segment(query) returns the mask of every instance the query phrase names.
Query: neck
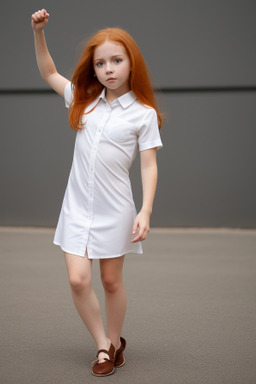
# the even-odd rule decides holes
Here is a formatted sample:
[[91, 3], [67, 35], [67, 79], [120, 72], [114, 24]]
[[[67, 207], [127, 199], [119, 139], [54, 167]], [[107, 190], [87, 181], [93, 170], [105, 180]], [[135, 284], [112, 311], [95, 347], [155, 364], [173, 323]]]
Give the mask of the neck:
[[122, 89], [112, 90], [108, 88], [106, 88], [106, 99], [110, 105], [115, 99], [116, 99], [120, 97], [130, 91], [129, 87], [125, 87]]

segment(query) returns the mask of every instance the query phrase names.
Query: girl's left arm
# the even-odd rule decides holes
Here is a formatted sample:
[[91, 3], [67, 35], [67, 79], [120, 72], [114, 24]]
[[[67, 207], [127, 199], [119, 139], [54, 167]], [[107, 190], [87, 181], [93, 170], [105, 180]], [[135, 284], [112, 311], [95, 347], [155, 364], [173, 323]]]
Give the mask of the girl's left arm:
[[[157, 160], [156, 158], [157, 148], [152, 148], [140, 152], [141, 172], [143, 195], [143, 202], [141, 210], [136, 217], [132, 230], [132, 234], [136, 236], [130, 241], [134, 243], [146, 239], [150, 229], [150, 216], [152, 212], [153, 203], [156, 189], [158, 172], [157, 167]], [[138, 229], [138, 234], [135, 233]]]

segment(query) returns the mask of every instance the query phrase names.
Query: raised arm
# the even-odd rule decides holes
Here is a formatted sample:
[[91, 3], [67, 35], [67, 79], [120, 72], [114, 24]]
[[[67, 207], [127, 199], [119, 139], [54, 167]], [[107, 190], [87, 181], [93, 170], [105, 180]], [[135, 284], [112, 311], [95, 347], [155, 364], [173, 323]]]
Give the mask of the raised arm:
[[52, 88], [60, 95], [64, 98], [64, 90], [68, 80], [57, 72], [54, 62], [48, 50], [45, 38], [44, 32], [44, 28], [48, 22], [49, 16], [50, 16], [44, 8], [32, 15], [31, 24], [34, 32], [35, 50], [37, 63], [40, 73], [42, 77], [49, 85]]

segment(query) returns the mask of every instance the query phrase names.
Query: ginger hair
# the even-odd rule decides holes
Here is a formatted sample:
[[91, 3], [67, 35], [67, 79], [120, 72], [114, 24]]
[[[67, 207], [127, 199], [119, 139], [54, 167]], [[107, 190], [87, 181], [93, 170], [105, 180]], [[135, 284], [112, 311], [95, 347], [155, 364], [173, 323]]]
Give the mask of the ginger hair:
[[[160, 130], [162, 123], [162, 117], [155, 100], [154, 93], [151, 83], [148, 69], [142, 54], [133, 38], [124, 30], [117, 28], [108, 28], [99, 31], [89, 40], [82, 53], [71, 80], [74, 97], [69, 110], [69, 122], [71, 127], [75, 130], [82, 129], [82, 119], [85, 110], [101, 93], [103, 86], [94, 75], [93, 57], [95, 49], [107, 40], [115, 43], [122, 44], [126, 50], [130, 60], [131, 66], [131, 71], [129, 81], [129, 86], [140, 103], [145, 106], [154, 108], [157, 114], [159, 127]], [[91, 113], [94, 108], [87, 112]]]

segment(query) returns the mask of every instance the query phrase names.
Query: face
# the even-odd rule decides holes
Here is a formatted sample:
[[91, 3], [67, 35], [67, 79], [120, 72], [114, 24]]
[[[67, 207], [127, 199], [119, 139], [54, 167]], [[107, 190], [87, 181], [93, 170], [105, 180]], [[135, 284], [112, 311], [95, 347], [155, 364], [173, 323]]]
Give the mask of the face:
[[106, 40], [103, 44], [99, 46], [95, 49], [94, 54], [93, 61], [95, 74], [98, 80], [101, 84], [107, 88], [107, 94], [114, 94], [117, 98], [129, 91], [129, 80], [131, 68], [130, 61], [129, 57], [123, 45]]

